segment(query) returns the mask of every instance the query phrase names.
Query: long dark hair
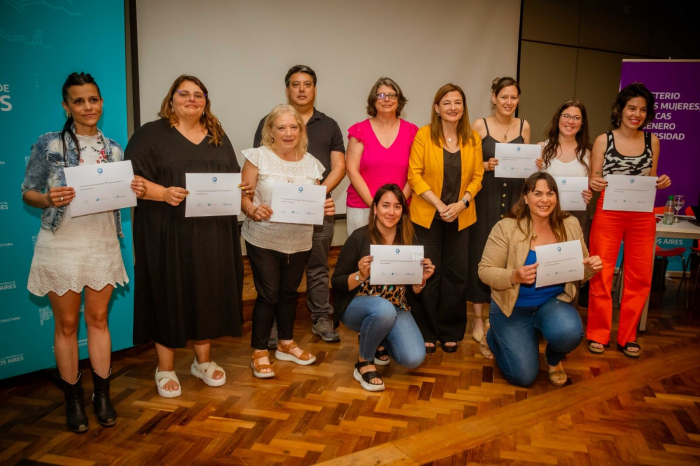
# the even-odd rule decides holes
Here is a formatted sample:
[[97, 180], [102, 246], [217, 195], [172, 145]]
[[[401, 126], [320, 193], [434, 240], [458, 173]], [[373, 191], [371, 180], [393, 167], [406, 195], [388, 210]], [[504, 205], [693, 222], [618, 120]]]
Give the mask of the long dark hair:
[[[80, 72], [82, 73], [73, 72], [67, 78], [62, 87], [62, 97], [67, 106], [69, 96], [68, 91], [70, 87], [76, 86], [80, 86], [88, 84], [93, 84], [96, 88], [101, 99], [101, 95], [99, 87], [92, 76], [88, 73]], [[64, 165], [68, 167], [68, 162], [66, 157], [67, 147], [65, 140], [65, 134], [68, 133], [79, 153], [80, 149], [79, 142], [76, 135], [72, 129], [74, 121], [72, 114], [69, 115], [60, 134], [63, 149]]]
[[[567, 241], [567, 236], [563, 220], [571, 215], [562, 210], [560, 204], [558, 188], [556, 182], [552, 176], [545, 172], [537, 172], [530, 176], [524, 183], [519, 200], [505, 217], [516, 219], [518, 227], [526, 236], [531, 229], [531, 220], [529, 207], [525, 202], [526, 195], [536, 189], [536, 185], [539, 180], [545, 180], [549, 189], [555, 193], [557, 199], [555, 207], [549, 218], [549, 224], [558, 242]], [[526, 229], [523, 228], [523, 223], [526, 223]]]
[[211, 135], [210, 145], [219, 146], [223, 144], [224, 131], [218, 118], [211, 113], [211, 104], [208, 91], [206, 87], [201, 80], [194, 76], [183, 74], [175, 80], [161, 104], [161, 108], [158, 114], [159, 117], [169, 120], [171, 128], [175, 126], [179, 120], [172, 108], [172, 99], [179, 86], [185, 81], [189, 81], [201, 88], [205, 96], [205, 105], [203, 113], [199, 121], [208, 131]]
[[544, 168], [548, 168], [551, 164], [551, 160], [555, 158], [559, 147], [559, 124], [563, 111], [569, 108], [574, 107], [579, 109], [581, 113], [581, 127], [575, 137], [577, 143], [576, 152], [577, 160], [586, 167], [588, 173], [590, 174], [590, 167], [585, 161], [586, 152], [591, 149], [588, 128], [587, 114], [584, 104], [578, 100], [569, 100], [560, 105], [555, 113], [549, 125], [545, 131], [545, 136], [546, 142], [542, 152], [542, 156]]
[[402, 208], [401, 218], [396, 226], [397, 230], [393, 244], [398, 245], [409, 245], [413, 243], [414, 231], [409, 216], [409, 211], [406, 199], [401, 189], [398, 185], [392, 183], [384, 185], [378, 189], [374, 196], [370, 210], [368, 228], [371, 244], [384, 244], [384, 238], [376, 225], [376, 216], [374, 212], [384, 194], [390, 192], [394, 194], [401, 204]]

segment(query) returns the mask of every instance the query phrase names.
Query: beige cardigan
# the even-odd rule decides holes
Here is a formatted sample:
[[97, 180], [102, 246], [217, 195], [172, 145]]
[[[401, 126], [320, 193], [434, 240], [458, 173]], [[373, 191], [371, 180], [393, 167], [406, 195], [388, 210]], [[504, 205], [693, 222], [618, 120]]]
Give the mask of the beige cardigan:
[[[523, 266], [529, 253], [532, 236], [531, 232], [524, 234], [518, 227], [515, 219], [505, 217], [494, 226], [488, 238], [479, 267], [479, 276], [483, 282], [491, 287], [491, 297], [506, 316], [510, 317], [518, 297], [520, 283], [512, 286], [510, 280], [510, 275], [512, 271]], [[583, 234], [578, 220], [572, 215], [563, 220], [566, 232], [566, 241], [579, 240], [581, 244], [584, 259], [590, 257], [583, 239]], [[576, 283], [570, 282], [565, 284], [565, 291], [557, 297], [560, 301], [571, 302], [575, 296], [577, 287]], [[586, 266], [584, 280], [589, 280], [592, 274]]]

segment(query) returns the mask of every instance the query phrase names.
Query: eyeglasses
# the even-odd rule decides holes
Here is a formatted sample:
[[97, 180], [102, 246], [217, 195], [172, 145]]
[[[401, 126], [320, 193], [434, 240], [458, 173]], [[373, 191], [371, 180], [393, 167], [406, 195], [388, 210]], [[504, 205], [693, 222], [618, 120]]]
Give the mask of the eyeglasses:
[[568, 121], [570, 120], [576, 123], [578, 123], [582, 121], [582, 119], [580, 116], [576, 115], [573, 116], [569, 114], [560, 114], [560, 118], [566, 121]]
[[378, 100], [383, 100], [387, 99], [392, 101], [397, 99], [397, 94], [395, 93], [388, 93], [390, 94], [383, 93], [379, 93], [375, 95]]
[[199, 92], [190, 93], [189, 91], [185, 90], [176, 90], [175, 92], [182, 98], [186, 100], [188, 100], [192, 97], [196, 100], [201, 100], [203, 99], [208, 95], [203, 93]]

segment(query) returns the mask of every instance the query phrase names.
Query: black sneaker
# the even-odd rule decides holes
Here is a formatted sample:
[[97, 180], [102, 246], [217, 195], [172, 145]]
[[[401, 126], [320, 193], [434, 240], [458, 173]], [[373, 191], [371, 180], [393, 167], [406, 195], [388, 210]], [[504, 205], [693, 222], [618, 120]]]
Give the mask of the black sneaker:
[[339, 342], [340, 338], [339, 334], [334, 330], [332, 323], [329, 318], [324, 316], [324, 317], [319, 318], [317, 322], [312, 325], [312, 333], [318, 336], [325, 342]]

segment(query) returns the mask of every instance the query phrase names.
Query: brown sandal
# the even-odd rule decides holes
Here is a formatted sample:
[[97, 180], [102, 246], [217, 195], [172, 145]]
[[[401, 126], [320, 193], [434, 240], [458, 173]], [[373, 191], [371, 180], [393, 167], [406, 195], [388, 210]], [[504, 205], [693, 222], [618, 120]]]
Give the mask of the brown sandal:
[[[260, 364], [258, 361], [260, 358], [269, 357], [269, 351], [265, 350], [266, 351], [258, 351], [254, 352], [252, 356], [251, 367], [253, 369], [254, 377], [262, 379], [271, 378], [275, 376], [275, 374], [270, 364]], [[270, 369], [272, 372], [260, 372], [266, 369]]]
[[302, 353], [299, 357], [294, 356], [291, 352], [291, 350], [298, 347], [295, 341], [291, 341], [291, 342], [285, 345], [279, 342], [275, 354], [276, 359], [284, 361], [288, 361], [293, 362], [300, 365], [308, 365], [312, 364], [316, 361], [316, 357], [309, 352], [304, 349]]
[[481, 339], [479, 343], [479, 348], [480, 352], [485, 359], [495, 359], [488, 345], [487, 338], [487, 334], [490, 327], [490, 323], [488, 318], [484, 324], [484, 332]]

